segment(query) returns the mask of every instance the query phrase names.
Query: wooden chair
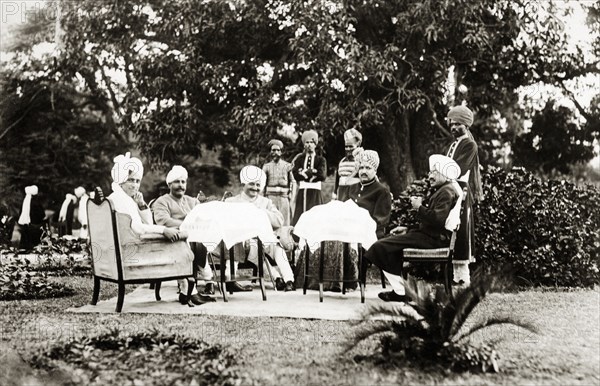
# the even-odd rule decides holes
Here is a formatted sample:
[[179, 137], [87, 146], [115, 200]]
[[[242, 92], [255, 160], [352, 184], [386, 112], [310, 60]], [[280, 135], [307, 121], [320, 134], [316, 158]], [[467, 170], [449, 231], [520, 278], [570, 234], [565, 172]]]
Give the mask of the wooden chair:
[[96, 198], [87, 202], [88, 217], [88, 225], [91, 249], [94, 287], [91, 305], [97, 305], [101, 280], [118, 283], [118, 298], [115, 312], [121, 312], [124, 302], [125, 284], [146, 283], [155, 283], [155, 296], [157, 301], [161, 300], [160, 295], [161, 282], [166, 280], [183, 279], [188, 279], [188, 298], [191, 294], [195, 281], [193, 277], [193, 253], [185, 241], [171, 242], [161, 235], [137, 235], [131, 228], [131, 219], [128, 215], [115, 212], [110, 200], [102, 198], [97, 189]]
[[[460, 224], [452, 231], [449, 247], [432, 249], [425, 249], [407, 248], [403, 250], [403, 262], [420, 263], [431, 263], [442, 264], [444, 272], [444, 284], [446, 292], [450, 295], [452, 295], [453, 258], [457, 234]], [[463, 188], [463, 199], [461, 205], [461, 216], [464, 209], [464, 205], [467, 195], [467, 188]]]

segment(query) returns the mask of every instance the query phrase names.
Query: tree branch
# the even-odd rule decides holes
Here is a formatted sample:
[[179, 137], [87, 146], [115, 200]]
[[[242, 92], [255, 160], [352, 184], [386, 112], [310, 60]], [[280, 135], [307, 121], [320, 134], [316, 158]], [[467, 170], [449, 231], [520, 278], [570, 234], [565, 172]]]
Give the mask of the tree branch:
[[430, 99], [426, 94], [423, 94], [424, 98], [425, 98], [427, 107], [431, 113], [432, 114], [432, 118], [435, 125], [442, 133], [448, 137], [452, 137], [452, 134], [441, 124], [437, 118], [436, 113], [433, 107], [433, 104]]
[[29, 112], [33, 107], [33, 102], [40, 92], [46, 89], [46, 86], [44, 86], [38, 90], [32, 97], [29, 102], [29, 104], [27, 108], [23, 114], [14, 122], [5, 129], [0, 135], [0, 140], [14, 127], [26, 117]]
[[578, 101], [572, 91], [569, 90], [566, 86], [562, 80], [560, 83], [561, 87], [563, 90], [573, 102], [581, 115], [587, 120], [591, 122], [595, 121], [595, 117], [588, 113], [585, 109]]

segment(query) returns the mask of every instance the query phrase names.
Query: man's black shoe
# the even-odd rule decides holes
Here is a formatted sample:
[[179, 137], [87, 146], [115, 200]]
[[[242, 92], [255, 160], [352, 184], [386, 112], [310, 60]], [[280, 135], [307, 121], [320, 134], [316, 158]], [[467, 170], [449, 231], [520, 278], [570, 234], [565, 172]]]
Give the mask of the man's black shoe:
[[253, 290], [252, 287], [248, 286], [242, 286], [240, 283], [236, 282], [228, 282], [230, 283], [226, 283], [226, 291], [231, 292], [248, 292]]
[[181, 293], [180, 292], [178, 301], [179, 299], [180, 304], [184, 305], [188, 305], [190, 307], [194, 307], [194, 303], [192, 302], [191, 297], [188, 298], [187, 296]]
[[191, 294], [191, 299], [194, 304], [198, 304], [198, 302], [201, 302], [201, 304], [206, 303], [212, 302], [216, 302], [216, 299], [209, 296], [204, 295], [197, 293], [192, 295]]
[[382, 292], [378, 294], [378, 297], [384, 301], [389, 302], [407, 302], [411, 301], [411, 298], [405, 295], [400, 295], [394, 292], [395, 291], [390, 291], [388, 292]]
[[281, 277], [279, 277], [275, 279], [275, 288], [279, 291], [281, 291], [285, 289], [286, 288], [286, 284]]
[[294, 291], [296, 290], [294, 283], [291, 281], [289, 281], [285, 283], [285, 289], [284, 287], [285, 292]]
[[211, 283], [206, 283], [206, 284], [202, 293], [204, 295], [213, 295], [215, 294], [215, 290], [214, 283], [210, 282]]

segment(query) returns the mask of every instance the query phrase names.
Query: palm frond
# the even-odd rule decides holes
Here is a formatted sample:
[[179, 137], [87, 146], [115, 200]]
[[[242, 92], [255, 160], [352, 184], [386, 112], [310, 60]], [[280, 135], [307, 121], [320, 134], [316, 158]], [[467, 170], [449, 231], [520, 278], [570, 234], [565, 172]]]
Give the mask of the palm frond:
[[421, 315], [415, 313], [403, 307], [394, 305], [382, 304], [384, 305], [372, 305], [368, 307], [366, 311], [361, 314], [361, 320], [356, 324], [360, 324], [367, 321], [371, 321], [373, 317], [389, 317], [393, 320], [400, 319], [406, 320], [413, 323], [418, 324], [422, 322], [422, 318]]
[[344, 353], [346, 353], [351, 350], [357, 345], [361, 342], [371, 337], [371, 336], [386, 332], [391, 332], [391, 328], [392, 322], [390, 321], [382, 322], [384, 321], [380, 321], [365, 328], [363, 328], [356, 332], [352, 340], [346, 342], [343, 349]]
[[465, 332], [461, 334], [456, 336], [453, 341], [457, 342], [470, 336], [475, 332], [494, 325], [509, 324], [524, 328], [529, 331], [534, 333], [538, 333], [538, 328], [534, 324], [524, 321], [515, 319], [508, 316], [501, 317], [494, 317], [478, 323], [470, 328]]
[[449, 320], [445, 320], [445, 325], [450, 327], [447, 329], [448, 337], [451, 337], [459, 331], [466, 321], [473, 310], [486, 296], [489, 292], [501, 291], [507, 287], [509, 282], [509, 272], [513, 271], [510, 266], [496, 274], [488, 275], [484, 275], [481, 269], [477, 270], [474, 274], [472, 283], [462, 291], [457, 294], [452, 302], [456, 310], [449, 308], [445, 313], [444, 317], [452, 320], [451, 325]]

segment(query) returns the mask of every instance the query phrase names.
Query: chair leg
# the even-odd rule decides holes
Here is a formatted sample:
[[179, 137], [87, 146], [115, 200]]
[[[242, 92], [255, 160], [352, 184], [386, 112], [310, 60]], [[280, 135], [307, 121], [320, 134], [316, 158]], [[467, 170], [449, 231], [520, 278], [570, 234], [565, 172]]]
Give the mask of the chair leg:
[[226, 264], [225, 266], [226, 260], [226, 255], [227, 251], [225, 247], [223, 242], [220, 243], [222, 243], [220, 261], [220, 279], [223, 298], [224, 302], [228, 302], [227, 296], [226, 285], [226, 280], [225, 276]]
[[[207, 257], [210, 261], [211, 266], [215, 276], [217, 275], [216, 264], [215, 266], [214, 260], [212, 254], [208, 253], [210, 254], [207, 254]], [[215, 281], [217, 285], [217, 289], [221, 294], [222, 292], [221, 284], [220, 280], [215, 280]]]
[[453, 298], [452, 287], [453, 277], [453, 267], [451, 263], [446, 263], [445, 266], [445, 288], [446, 292], [450, 298]]
[[125, 285], [123, 282], [119, 282], [118, 285], [118, 295], [116, 309], [115, 311], [119, 313], [123, 310], [122, 309], [124, 301], [125, 289]]
[[358, 246], [358, 261], [359, 273], [358, 271], [359, 279], [359, 284], [361, 295], [361, 303], [365, 303], [366, 276], [367, 266], [365, 258], [363, 254], [363, 249], [360, 243]]
[[321, 242], [320, 248], [319, 261], [319, 271], [318, 275], [319, 285], [319, 292], [320, 302], [323, 302], [323, 289], [324, 285], [323, 281], [324, 275], [324, 260], [325, 246], [325, 242]]
[[91, 305], [96, 305], [99, 297], [100, 285], [100, 278], [96, 276], [94, 276], [94, 284], [92, 300], [91, 301]]
[[304, 255], [305, 263], [304, 272], [303, 291], [303, 295], [306, 295], [308, 284], [309, 263], [310, 254], [310, 250], [307, 245], [305, 245], [304, 250]]
[[382, 286], [383, 289], [387, 288], [386, 287], [386, 280], [385, 276], [383, 272], [384, 271], [380, 269], [380, 274]]
[[[277, 289], [275, 284], [275, 280], [272, 273], [271, 266], [268, 260], [269, 259], [265, 259], [264, 264], [266, 265], [268, 274], [269, 274], [270, 279], [273, 286], [273, 288], [277, 293]], [[256, 276], [256, 275], [257, 274], [253, 275]]]
[[151, 283], [154, 287], [155, 293], [155, 297], [157, 301], [161, 301], [160, 292], [162, 282], [161, 281], [157, 281], [152, 283]]
[[[265, 263], [264, 258], [265, 256], [264, 251], [264, 247], [261, 240], [259, 239], [257, 240], [258, 246], [258, 272], [259, 282], [261, 290], [262, 296], [263, 301], [266, 301], [266, 294], [264, 282], [264, 265]], [[271, 276], [271, 280], [273, 280], [270, 271], [269, 267], [269, 273]], [[268, 267], [268, 262], [267, 265]]]

